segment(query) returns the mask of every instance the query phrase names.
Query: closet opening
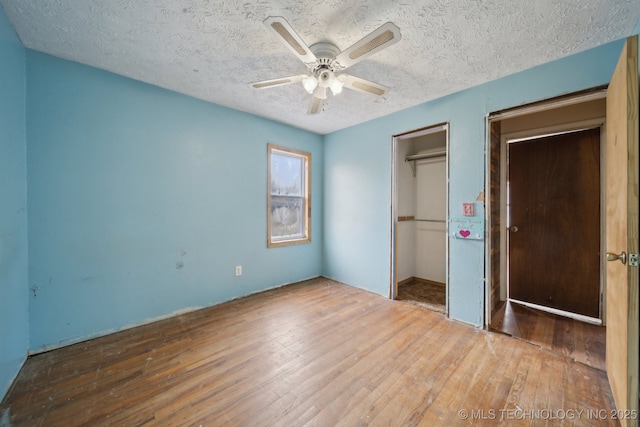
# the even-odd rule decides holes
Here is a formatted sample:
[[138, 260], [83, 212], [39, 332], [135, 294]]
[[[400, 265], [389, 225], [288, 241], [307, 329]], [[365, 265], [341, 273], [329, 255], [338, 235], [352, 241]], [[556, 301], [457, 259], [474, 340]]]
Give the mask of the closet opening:
[[[604, 318], [605, 262], [601, 254], [606, 252], [603, 237], [605, 215], [604, 208], [604, 147], [606, 112], [606, 89], [595, 88], [590, 90], [488, 115], [489, 145], [487, 188], [491, 189], [487, 206], [487, 227], [490, 233], [487, 251], [488, 259], [485, 320], [487, 327], [497, 329], [504, 322], [503, 313], [512, 314], [511, 302], [528, 308], [602, 326]], [[564, 218], [570, 219], [568, 224], [556, 225]]]
[[392, 237], [390, 298], [404, 300], [448, 315], [448, 241], [447, 237], [448, 225], [448, 122], [393, 136], [392, 149], [392, 220], [391, 229]]

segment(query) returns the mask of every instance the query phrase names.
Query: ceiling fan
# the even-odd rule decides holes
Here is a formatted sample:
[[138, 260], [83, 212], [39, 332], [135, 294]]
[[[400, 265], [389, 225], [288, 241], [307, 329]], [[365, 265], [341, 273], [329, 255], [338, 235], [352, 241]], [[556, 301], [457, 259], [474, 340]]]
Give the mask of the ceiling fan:
[[378, 52], [398, 42], [401, 38], [400, 29], [391, 22], [387, 22], [342, 52], [334, 44], [327, 42], [319, 42], [308, 47], [283, 17], [268, 17], [264, 22], [280, 39], [307, 67], [309, 74], [303, 74], [250, 83], [250, 86], [256, 89], [262, 89], [302, 82], [304, 89], [313, 96], [307, 114], [316, 114], [324, 110], [328, 88], [334, 96], [341, 92], [343, 87], [377, 96], [383, 96], [389, 89], [373, 82], [343, 73], [345, 69]]

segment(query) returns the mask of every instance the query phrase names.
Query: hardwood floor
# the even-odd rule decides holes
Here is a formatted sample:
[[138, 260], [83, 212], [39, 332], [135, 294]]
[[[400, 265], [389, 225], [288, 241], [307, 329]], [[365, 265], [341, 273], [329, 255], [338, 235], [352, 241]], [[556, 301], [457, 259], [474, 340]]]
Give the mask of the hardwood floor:
[[506, 302], [500, 307], [492, 318], [491, 329], [526, 341], [548, 350], [565, 356], [603, 371], [606, 369], [605, 360], [605, 327], [586, 323], [573, 319], [533, 309], [516, 303]]
[[395, 301], [349, 286], [321, 278], [277, 289], [31, 357], [0, 407], [0, 420], [9, 419], [11, 426], [57, 426], [90, 425], [136, 426], [147, 425], [178, 426], [376, 426], [537, 425], [618, 425], [608, 415], [614, 406], [605, 373], [521, 341], [447, 319], [443, 315], [405, 302]]
[[397, 300], [405, 301], [417, 305], [445, 314], [446, 306], [446, 285], [421, 279], [413, 278], [398, 285]]

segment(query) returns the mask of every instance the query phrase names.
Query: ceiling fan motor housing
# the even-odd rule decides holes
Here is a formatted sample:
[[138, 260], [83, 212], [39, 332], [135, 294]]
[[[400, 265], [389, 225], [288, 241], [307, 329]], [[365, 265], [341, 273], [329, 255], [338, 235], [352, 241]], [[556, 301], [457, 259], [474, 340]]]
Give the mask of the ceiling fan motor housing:
[[315, 73], [322, 69], [328, 69], [332, 71], [337, 71], [335, 59], [340, 52], [339, 48], [333, 44], [328, 42], [320, 42], [308, 47], [316, 57], [316, 61], [308, 65], [310, 71]]

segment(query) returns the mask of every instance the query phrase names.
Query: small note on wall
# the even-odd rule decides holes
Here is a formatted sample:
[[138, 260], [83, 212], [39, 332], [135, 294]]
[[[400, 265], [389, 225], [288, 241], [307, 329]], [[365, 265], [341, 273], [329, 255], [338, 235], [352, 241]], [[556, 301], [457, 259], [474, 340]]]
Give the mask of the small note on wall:
[[463, 216], [464, 217], [451, 217], [450, 222], [450, 235], [455, 238], [470, 240], [484, 240], [485, 233], [484, 228], [484, 218]]

